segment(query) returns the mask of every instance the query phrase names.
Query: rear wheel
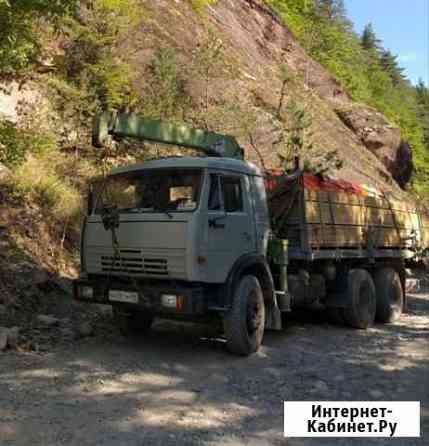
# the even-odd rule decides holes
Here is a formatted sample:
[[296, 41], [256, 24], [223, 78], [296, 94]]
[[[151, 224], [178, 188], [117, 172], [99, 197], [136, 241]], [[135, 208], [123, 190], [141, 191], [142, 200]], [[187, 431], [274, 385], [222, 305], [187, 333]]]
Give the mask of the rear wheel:
[[225, 316], [224, 323], [225, 332], [227, 343], [227, 347], [230, 352], [244, 356], [252, 354], [258, 350], [262, 342], [265, 324], [265, 305], [261, 288], [259, 282], [255, 276], [247, 275], [240, 280], [235, 290], [232, 303], [232, 307]]
[[145, 311], [137, 310], [129, 310], [120, 306], [114, 306], [112, 310], [114, 319], [116, 325], [124, 336], [127, 336], [146, 333], [150, 329], [154, 319], [154, 316], [150, 313]]
[[347, 307], [343, 309], [343, 314], [345, 321], [349, 326], [360, 329], [365, 329], [373, 325], [375, 319], [376, 307], [376, 297], [375, 286], [371, 276], [365, 269], [356, 269], [349, 271], [348, 276]]
[[398, 320], [402, 313], [404, 302], [404, 294], [399, 275], [393, 268], [386, 267], [381, 269], [376, 272], [374, 278], [376, 290], [376, 319], [381, 322], [386, 323], [390, 323]]

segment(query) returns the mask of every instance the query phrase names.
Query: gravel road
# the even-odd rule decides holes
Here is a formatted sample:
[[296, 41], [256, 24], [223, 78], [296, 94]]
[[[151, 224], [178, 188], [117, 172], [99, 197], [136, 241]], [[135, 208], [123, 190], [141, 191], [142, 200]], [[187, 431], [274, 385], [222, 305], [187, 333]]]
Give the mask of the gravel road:
[[[208, 327], [160, 321], [144, 339], [125, 339], [114, 330], [96, 330], [94, 337], [58, 343], [44, 353], [8, 351], [0, 354], [0, 445], [44, 446], [59, 445], [125, 445], [130, 446], [167, 445], [288, 445], [292, 446], [323, 445], [429, 445], [429, 293], [410, 294], [410, 312], [395, 325], [379, 325], [368, 331], [357, 331], [329, 325], [319, 317], [295, 318], [282, 333], [267, 333], [261, 352], [249, 358], [237, 358], [226, 353], [222, 341], [215, 338]], [[282, 438], [283, 400], [420, 400], [422, 404], [422, 438], [395, 440], [286, 439]]]

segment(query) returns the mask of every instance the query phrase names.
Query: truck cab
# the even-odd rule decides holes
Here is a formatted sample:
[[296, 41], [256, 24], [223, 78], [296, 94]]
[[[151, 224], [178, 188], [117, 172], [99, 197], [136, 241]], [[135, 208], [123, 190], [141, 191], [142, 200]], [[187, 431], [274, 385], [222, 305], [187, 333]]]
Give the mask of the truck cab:
[[177, 157], [154, 160], [141, 164], [115, 169], [92, 190], [88, 215], [83, 225], [81, 245], [81, 278], [75, 283], [75, 298], [81, 301], [111, 304], [115, 317], [123, 332], [149, 328], [155, 316], [178, 319], [209, 321], [215, 319], [227, 320], [232, 317], [234, 295], [238, 292], [251, 295], [252, 302], [245, 306], [242, 316], [234, 315], [234, 321], [229, 321], [229, 332], [237, 330], [236, 324], [245, 324], [258, 335], [251, 337], [246, 327], [245, 339], [233, 342], [230, 349], [237, 353], [248, 354], [259, 347], [265, 326], [279, 329], [281, 325], [272, 277], [266, 258], [270, 230], [269, 217], [263, 177], [259, 169], [251, 163], [235, 159], [215, 157]]

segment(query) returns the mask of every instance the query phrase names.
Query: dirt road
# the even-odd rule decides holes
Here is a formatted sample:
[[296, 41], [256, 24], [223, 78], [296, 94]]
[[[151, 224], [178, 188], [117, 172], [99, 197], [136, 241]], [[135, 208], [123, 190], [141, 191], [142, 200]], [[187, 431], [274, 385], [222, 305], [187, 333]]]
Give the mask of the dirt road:
[[[429, 445], [429, 294], [419, 293], [410, 296], [410, 311], [398, 324], [378, 326], [368, 331], [356, 331], [329, 325], [323, 321], [290, 321], [285, 332], [267, 334], [262, 351], [250, 358], [237, 358], [226, 353], [222, 342], [211, 337], [210, 330], [204, 327], [160, 322], [145, 339], [126, 340], [113, 329], [110, 333], [100, 332], [91, 338], [59, 344], [46, 353], [0, 352], [0, 445], [50, 445], [125, 445], [130, 446], [163, 445], [285, 445], [296, 446], [319, 445]], [[306, 440], [282, 438], [283, 400], [420, 400], [422, 404], [422, 438], [418, 440]]]

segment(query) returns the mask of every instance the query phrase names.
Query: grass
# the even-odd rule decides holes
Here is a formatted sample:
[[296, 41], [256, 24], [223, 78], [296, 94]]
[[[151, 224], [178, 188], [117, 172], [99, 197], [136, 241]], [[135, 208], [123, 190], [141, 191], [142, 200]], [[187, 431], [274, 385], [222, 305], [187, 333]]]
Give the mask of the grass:
[[53, 218], [58, 221], [71, 218], [80, 212], [81, 204], [80, 192], [65, 178], [62, 178], [56, 173], [55, 164], [52, 160], [45, 156], [41, 157], [30, 156], [23, 164], [16, 169], [11, 180], [17, 193], [27, 198], [31, 198], [38, 202], [50, 210]]

